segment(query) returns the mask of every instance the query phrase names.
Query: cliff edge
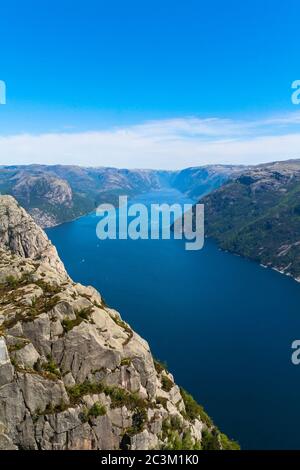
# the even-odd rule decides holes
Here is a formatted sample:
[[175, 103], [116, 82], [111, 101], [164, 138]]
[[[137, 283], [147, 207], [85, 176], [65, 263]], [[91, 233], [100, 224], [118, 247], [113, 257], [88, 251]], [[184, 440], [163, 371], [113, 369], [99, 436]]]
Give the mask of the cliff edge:
[[99, 293], [92, 287], [86, 287], [72, 281], [66, 272], [56, 250], [43, 231], [11, 196], [0, 196], [0, 449], [51, 449], [55, 450], [74, 449], [202, 449], [210, 448], [217, 449], [238, 448], [226, 436], [220, 433], [200, 406], [185, 392], [176, 385], [171, 374], [159, 363], [153, 359], [148, 344], [123, 321], [118, 312], [106, 306]]

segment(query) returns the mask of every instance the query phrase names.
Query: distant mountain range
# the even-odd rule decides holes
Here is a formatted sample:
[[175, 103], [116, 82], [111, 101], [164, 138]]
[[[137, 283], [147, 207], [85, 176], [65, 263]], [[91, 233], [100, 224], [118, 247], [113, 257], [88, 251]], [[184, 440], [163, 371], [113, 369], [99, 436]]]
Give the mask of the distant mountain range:
[[0, 167], [0, 193], [13, 195], [41, 227], [48, 227], [72, 220], [94, 210], [100, 202], [117, 203], [118, 196], [126, 194], [130, 197], [147, 192], [169, 188], [175, 188], [196, 203], [199, 200], [205, 204], [205, 213], [206, 235], [216, 240], [221, 248], [254, 260], [266, 266], [271, 267], [300, 280], [300, 160], [290, 160], [254, 166], [215, 165], [189, 168], [179, 171], [137, 170], [109, 168], [90, 168], [60, 165], [50, 166], [42, 165], [12, 166]]
[[227, 181], [224, 185], [208, 195], [200, 201], [205, 204], [205, 214], [206, 236], [214, 238], [221, 248], [254, 260], [266, 266], [272, 267], [300, 281], [300, 160], [291, 160], [283, 162], [279, 162], [249, 167], [236, 177]]
[[74, 219], [94, 210], [101, 202], [116, 203], [119, 195], [135, 196], [144, 192], [170, 187], [176, 188], [194, 201], [220, 186], [231, 176], [241, 169], [240, 167], [226, 166], [211, 166], [187, 169], [182, 171], [136, 170], [109, 168], [89, 168], [74, 166], [57, 165], [53, 166], [39, 165], [27, 165], [25, 166], [10, 166], [0, 167], [0, 193], [14, 196], [18, 201], [33, 217], [38, 224], [43, 227], [50, 227]]

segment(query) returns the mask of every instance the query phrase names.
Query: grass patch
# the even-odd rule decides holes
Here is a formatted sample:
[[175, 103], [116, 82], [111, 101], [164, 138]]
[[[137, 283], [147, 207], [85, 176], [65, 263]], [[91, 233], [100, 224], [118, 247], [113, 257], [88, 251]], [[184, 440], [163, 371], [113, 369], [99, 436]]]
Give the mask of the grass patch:
[[61, 287], [57, 285], [53, 285], [46, 282], [42, 280], [39, 280], [35, 282], [36, 285], [42, 289], [45, 294], [52, 295], [56, 295], [62, 292], [62, 288]]
[[[15, 290], [26, 286], [31, 283], [30, 279], [27, 274], [19, 280], [10, 277], [6, 283], [0, 285], [0, 295], [1, 299], [0, 304], [4, 306], [7, 305], [12, 304], [15, 310], [19, 308], [22, 312], [17, 313], [13, 318], [4, 322], [3, 325], [6, 328], [11, 328], [19, 321], [30, 321], [42, 313], [52, 310], [60, 300], [58, 296], [48, 292], [38, 297], [33, 298], [30, 306], [24, 306], [20, 299], [21, 293]], [[15, 286], [12, 291], [11, 286]]]
[[133, 415], [132, 418], [132, 426], [129, 428], [127, 428], [124, 434], [125, 436], [125, 434], [131, 437], [142, 432], [143, 431], [148, 420], [148, 417], [146, 409], [142, 408], [143, 409], [137, 409]]
[[0, 284], [0, 295], [3, 296], [7, 294], [13, 290], [15, 290], [21, 287], [28, 285], [30, 282], [31, 277], [30, 274], [26, 273], [27, 274], [23, 274], [20, 278], [13, 277], [15, 276], [10, 275], [6, 277], [5, 282]]
[[73, 404], [80, 403], [82, 398], [84, 395], [97, 394], [103, 393], [111, 398], [111, 407], [114, 408], [125, 406], [129, 409], [141, 408], [139, 409], [147, 408], [150, 406], [149, 402], [142, 398], [136, 393], [129, 392], [126, 390], [116, 386], [109, 386], [101, 382], [96, 383], [88, 381], [86, 381], [81, 384], [78, 384], [72, 387], [67, 389], [70, 399]]
[[170, 378], [165, 375], [163, 375], [161, 379], [162, 387], [163, 390], [167, 392], [171, 392], [169, 391], [173, 388], [174, 384]]
[[181, 419], [177, 416], [172, 416], [171, 418], [167, 418], [163, 421], [162, 428], [162, 439], [165, 443], [161, 446], [163, 450], [197, 450], [201, 449], [201, 443], [192, 439], [190, 431], [183, 430], [183, 424]]
[[77, 312], [75, 312], [76, 318], [74, 319], [69, 319], [67, 318], [62, 321], [62, 325], [64, 329], [65, 333], [71, 330], [76, 326], [80, 325], [84, 320], [89, 320], [91, 315], [93, 311], [93, 307], [88, 307], [83, 309], [82, 309]]
[[123, 358], [121, 361], [120, 365], [123, 366], [130, 366], [132, 361], [131, 358]]
[[24, 348], [25, 346], [29, 344], [29, 341], [25, 340], [23, 342], [19, 342], [13, 345], [8, 346], [8, 350], [11, 354], [11, 352], [15, 352], [20, 350]]
[[219, 436], [223, 450], [240, 450], [240, 445], [235, 441], [229, 439], [225, 434], [221, 433], [220, 432]]
[[129, 343], [133, 336], [133, 332], [129, 325], [122, 320], [116, 315], [110, 315], [114, 322], [120, 327], [125, 330], [128, 335], [127, 339], [123, 342], [123, 346], [124, 346]]
[[199, 419], [206, 424], [207, 427], [209, 428], [213, 426], [213, 423], [209, 416], [207, 415], [202, 406], [197, 403], [192, 396], [188, 393], [182, 388], [180, 390], [184, 403], [187, 417], [189, 420], [194, 421], [195, 419]]
[[154, 366], [155, 368], [157, 373], [160, 374], [164, 371], [167, 371], [167, 366], [166, 362], [162, 362], [156, 359], [154, 359]]
[[104, 416], [107, 412], [106, 408], [102, 403], [98, 402], [96, 402], [89, 410], [85, 410], [82, 414], [81, 419], [83, 422], [90, 422], [92, 418], [96, 418], [99, 416]]
[[59, 369], [53, 358], [50, 356], [47, 357], [48, 361], [48, 362], [43, 363], [41, 366], [41, 368], [47, 372], [48, 372], [57, 376], [57, 377], [61, 377], [61, 374]]
[[65, 411], [70, 407], [67, 403], [63, 402], [62, 401], [59, 405], [55, 405], [55, 406], [52, 404], [51, 403], [47, 405], [44, 411], [42, 411], [39, 409], [36, 410], [34, 415], [32, 418], [34, 423], [35, 422], [38, 420], [39, 416], [43, 416], [48, 415], [59, 413]]
[[14, 289], [16, 289], [21, 284], [22, 284], [21, 280], [14, 277], [15, 276], [9, 275], [11, 276], [7, 276], [5, 284], [6, 287], [11, 290]]
[[207, 430], [203, 430], [202, 435], [202, 440], [201, 442], [202, 450], [221, 450], [221, 448], [219, 438], [219, 433], [215, 429], [210, 432]]

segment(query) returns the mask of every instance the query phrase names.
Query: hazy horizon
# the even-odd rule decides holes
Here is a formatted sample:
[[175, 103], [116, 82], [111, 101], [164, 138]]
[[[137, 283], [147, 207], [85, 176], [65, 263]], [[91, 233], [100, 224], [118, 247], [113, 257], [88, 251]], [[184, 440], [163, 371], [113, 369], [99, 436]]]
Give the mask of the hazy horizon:
[[58, 167], [56, 166], [64, 167], [73, 168], [71, 167], [86, 169], [114, 169], [118, 170], [141, 171], [150, 171], [173, 172], [179, 172], [188, 169], [196, 168], [217, 167], [226, 167], [239, 166], [244, 167], [265, 165], [279, 163], [284, 163], [292, 161], [299, 161], [300, 158], [289, 158], [287, 159], [277, 160], [266, 162], [261, 162], [254, 164], [221, 164], [223, 163], [200, 165], [194, 166], [190, 166], [177, 169], [164, 169], [157, 167], [158, 168], [135, 167], [129, 168], [125, 166], [124, 167], [120, 167], [108, 165], [109, 166], [101, 165], [86, 165], [74, 164], [54, 163], [50, 164], [40, 163], [14, 164], [1, 164], [0, 168], [23, 167]]

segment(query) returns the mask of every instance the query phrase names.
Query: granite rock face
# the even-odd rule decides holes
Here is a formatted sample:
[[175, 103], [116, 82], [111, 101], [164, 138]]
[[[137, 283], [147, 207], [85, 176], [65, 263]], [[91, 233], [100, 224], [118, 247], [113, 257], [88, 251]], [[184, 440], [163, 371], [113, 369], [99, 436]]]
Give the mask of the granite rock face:
[[152, 449], [181, 447], [190, 449], [203, 447], [203, 435], [214, 437], [218, 448], [222, 448], [221, 435], [205, 414], [190, 413], [182, 392], [174, 382], [172, 375], [153, 359], [148, 344], [125, 323], [116, 311], [106, 306], [98, 292], [92, 287], [86, 287], [71, 281], [55, 249], [44, 233], [12, 197], [0, 195], [0, 449], [109, 449]]
[[31, 217], [27, 214], [25, 210], [18, 205], [13, 197], [9, 196], [2, 196], [0, 206], [0, 246], [5, 249], [10, 251], [11, 255], [16, 255], [20, 257], [38, 261], [42, 264], [44, 263], [57, 270], [60, 275], [66, 275], [64, 266], [58, 256], [55, 247], [51, 244], [46, 235], [41, 228], [37, 226]]

